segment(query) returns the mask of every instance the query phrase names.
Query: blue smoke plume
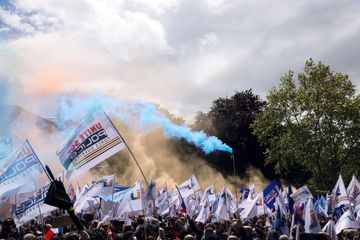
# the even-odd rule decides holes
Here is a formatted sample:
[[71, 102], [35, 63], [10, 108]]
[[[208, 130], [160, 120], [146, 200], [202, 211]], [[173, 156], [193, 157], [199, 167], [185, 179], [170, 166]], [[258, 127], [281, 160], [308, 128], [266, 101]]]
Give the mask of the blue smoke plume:
[[144, 101], [138, 101], [134, 102], [126, 101], [120, 101], [110, 97], [99, 95], [85, 96], [83, 97], [67, 95], [60, 98], [58, 102], [57, 123], [58, 128], [65, 130], [65, 131], [70, 130], [68, 126], [76, 123], [87, 113], [100, 106], [105, 112], [110, 113], [132, 129], [139, 129], [143, 131], [148, 131], [160, 127], [162, 128], [165, 135], [172, 138], [183, 139], [201, 149], [207, 154], [217, 151], [224, 151], [232, 154], [232, 148], [227, 145], [214, 136], [208, 136], [202, 131], [192, 131], [187, 125], [178, 125], [172, 122], [165, 114], [158, 110], [157, 106], [151, 103]]

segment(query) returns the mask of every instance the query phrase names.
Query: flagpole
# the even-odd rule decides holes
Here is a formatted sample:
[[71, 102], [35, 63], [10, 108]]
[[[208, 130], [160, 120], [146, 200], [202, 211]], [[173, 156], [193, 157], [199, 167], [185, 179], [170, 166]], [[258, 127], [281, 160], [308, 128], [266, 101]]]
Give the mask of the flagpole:
[[145, 182], [149, 189], [149, 185], [147, 180], [142, 169], [139, 164], [136, 158], [128, 145], [123, 137], [109, 117], [106, 113], [107, 112], [103, 111], [105, 115], [108, 119], [114, 128], [117, 132], [127, 148], [133, 158], [141, 173], [143, 178], [144, 178]]
[[36, 153], [27, 139], [26, 138], [26, 142], [32, 151], [36, 158], [36, 159], [42, 168], [43, 170], [46, 174], [49, 180], [52, 181], [52, 180], [47, 171], [38, 157]]
[[231, 154], [231, 156], [233, 163], [233, 169], [234, 175], [235, 187], [236, 203], [236, 208], [238, 211], [238, 189], [236, 177], [236, 173], [235, 162], [234, 154]]

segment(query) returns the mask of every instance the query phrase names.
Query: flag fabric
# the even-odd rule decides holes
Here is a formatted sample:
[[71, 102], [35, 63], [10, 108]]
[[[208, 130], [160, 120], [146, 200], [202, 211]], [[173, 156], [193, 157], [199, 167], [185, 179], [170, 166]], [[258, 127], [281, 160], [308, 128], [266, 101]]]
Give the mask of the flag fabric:
[[342, 233], [340, 232], [344, 229], [350, 228], [357, 229], [359, 229], [360, 227], [360, 222], [355, 220], [355, 218], [351, 208], [344, 212], [338, 220], [335, 225], [335, 230], [336, 234]]
[[264, 202], [269, 209], [273, 209], [275, 204], [276, 198], [279, 194], [280, 188], [279, 189], [279, 184], [280, 184], [278, 180], [273, 180], [263, 191]]
[[276, 216], [274, 220], [273, 227], [273, 229], [283, 234], [289, 235], [289, 233], [288, 228], [286, 231], [287, 226], [286, 225], [286, 220], [284, 214], [283, 216], [283, 212], [281, 209], [281, 203], [279, 202], [279, 198], [281, 197], [277, 197], [276, 203], [277, 201], [276, 208], [277, 206]]
[[55, 210], [56, 208], [52, 206], [45, 204], [44, 201], [46, 197], [49, 187], [49, 185], [47, 185], [42, 188], [30, 198], [26, 199], [16, 206], [13, 213], [13, 217], [16, 225], [18, 227], [22, 226], [22, 225], [40, 215], [39, 209], [39, 207], [42, 214]]
[[[252, 202], [243, 201], [242, 204], [246, 203], [245, 207], [243, 204], [242, 206], [244, 206], [244, 209], [240, 212], [240, 216], [242, 220], [248, 220], [258, 215], [258, 204], [259, 198], [260, 198], [262, 194], [260, 192], [255, 198], [250, 201]], [[240, 204], [239, 208], [241, 206]]]
[[141, 185], [140, 181], [137, 181], [134, 187], [130, 189], [132, 190], [127, 191], [122, 200], [119, 204], [116, 215], [117, 218], [124, 218], [126, 212], [127, 213], [134, 213], [138, 212], [143, 211], [143, 205], [141, 193]]
[[5, 165], [7, 161], [6, 162], [6, 157], [11, 153], [12, 149], [12, 144], [11, 137], [7, 136], [4, 136], [0, 138], [0, 168], [3, 168]]
[[111, 201], [112, 199], [113, 192], [113, 188], [115, 181], [115, 175], [108, 175], [110, 176], [106, 176], [102, 177], [91, 184], [84, 195], [84, 196], [93, 197], [99, 197], [106, 201]]
[[348, 186], [347, 191], [350, 203], [354, 208], [354, 209], [356, 213], [359, 209], [360, 211], [360, 184], [356, 177], [354, 175], [349, 185]]
[[333, 221], [333, 220], [330, 219], [327, 223], [323, 228], [322, 231], [326, 233], [330, 236], [332, 240], [338, 240], [338, 237], [335, 230], [335, 225]]
[[73, 204], [69, 196], [66, 192], [63, 182], [57, 180], [53, 180], [50, 184], [50, 185], [47, 192], [46, 197], [44, 200], [44, 203], [62, 209], [67, 210], [71, 208], [72, 208]]
[[228, 198], [227, 189], [225, 186], [222, 191], [220, 196], [218, 205], [214, 215], [215, 219], [215, 221], [221, 222], [230, 220], [230, 206], [228, 205], [229, 201], [227, 198]]
[[321, 231], [320, 225], [319, 223], [315, 209], [314, 210], [313, 198], [309, 198], [306, 204], [305, 211], [305, 223], [304, 228], [306, 233], [317, 233]]
[[114, 188], [113, 202], [121, 202], [124, 197], [126, 193], [132, 189], [132, 187], [128, 186], [119, 185], [115, 185]]
[[[18, 193], [26, 191], [23, 187], [25, 185], [33, 182], [36, 177], [44, 171], [39, 160], [37, 156], [31, 147], [28, 141], [26, 139], [25, 143], [14, 152], [9, 155], [6, 160], [7, 164], [6, 166], [0, 174], [0, 196], [9, 196]], [[31, 187], [28, 192], [35, 190]]]
[[288, 185], [288, 186], [287, 199], [287, 205], [288, 213], [289, 211], [290, 215], [293, 215], [294, 211], [294, 201], [292, 197], [290, 196], [293, 194], [291, 184]]
[[345, 212], [349, 205], [349, 200], [341, 174], [339, 177], [335, 186], [332, 192], [332, 203], [334, 207], [334, 215], [338, 217], [339, 217]]
[[185, 203], [185, 202], [178, 186], [176, 186], [177, 192], [178, 190], [178, 195], [180, 203], [180, 212], [185, 213], [187, 213], [187, 209]]
[[200, 222], [205, 224], [210, 215], [210, 205], [208, 199], [205, 199], [205, 201], [201, 206], [200, 212], [199, 213], [195, 220], [195, 222]]
[[248, 188], [241, 188], [239, 192], [242, 194], [242, 200], [246, 200], [248, 198], [250, 191], [250, 189]]
[[210, 186], [205, 189], [200, 201], [200, 208], [201, 206], [201, 205], [205, 204], [206, 200], [209, 206], [210, 208], [210, 206], [215, 200], [215, 196], [214, 189], [215, 189], [214, 185], [212, 185]]
[[294, 203], [298, 205], [303, 203], [307, 201], [308, 199], [313, 197], [312, 193], [311, 192], [307, 186], [306, 185], [301, 187], [295, 192], [289, 196], [294, 200]]
[[325, 200], [324, 196], [322, 196], [316, 200], [314, 204], [315, 209], [318, 214], [324, 216], [324, 217], [328, 217], [328, 215], [326, 209], [326, 198]]
[[196, 175], [192, 175], [189, 179], [182, 183], [183, 184], [178, 185], [178, 189], [184, 199], [185, 199], [191, 195], [195, 194], [199, 189], [200, 191], [200, 186], [195, 176]]
[[54, 235], [54, 231], [51, 230], [53, 229], [49, 229], [45, 234], [45, 239], [47, 240], [51, 240]]
[[125, 147], [125, 145], [119, 133], [104, 111], [99, 108], [86, 115], [75, 130], [71, 133], [57, 152], [61, 163], [67, 171], [67, 178], [70, 179], [83, 173], [116, 153]]

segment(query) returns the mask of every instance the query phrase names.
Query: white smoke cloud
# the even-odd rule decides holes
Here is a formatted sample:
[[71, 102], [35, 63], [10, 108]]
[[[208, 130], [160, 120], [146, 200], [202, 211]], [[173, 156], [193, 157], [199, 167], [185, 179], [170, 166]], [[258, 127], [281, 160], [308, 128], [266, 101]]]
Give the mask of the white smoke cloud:
[[144, 99], [157, 103], [190, 120], [198, 110], [206, 111], [215, 98], [250, 88], [264, 96], [269, 89], [277, 84], [280, 76], [289, 69], [301, 70], [306, 58], [311, 57], [329, 64], [337, 71], [347, 72], [356, 81], [360, 74], [357, 66], [360, 61], [357, 45], [360, 21], [357, 13], [360, 8], [360, 3], [351, 0], [345, 4], [334, 0], [297, 2], [281, 1], [243, 1], [203, 0], [199, 1], [159, 0], [146, 1], [114, 0], [101, 1], [93, 0], [66, 1], [50, 0], [5, 0], [0, 2], [0, 74], [18, 84], [16, 95], [16, 103], [46, 115], [53, 114], [57, 97], [63, 92], [104, 92], [114, 96], [132, 99]]

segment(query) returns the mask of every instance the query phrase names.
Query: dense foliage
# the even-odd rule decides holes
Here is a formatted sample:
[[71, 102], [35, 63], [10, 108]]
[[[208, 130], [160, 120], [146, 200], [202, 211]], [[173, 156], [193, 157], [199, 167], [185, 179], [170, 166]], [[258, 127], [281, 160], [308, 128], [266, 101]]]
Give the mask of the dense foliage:
[[330, 67], [321, 63], [315, 64], [311, 59], [306, 62], [304, 71], [297, 75], [297, 82], [294, 78], [294, 72], [290, 71], [281, 78], [279, 86], [271, 90], [267, 97], [268, 103], [265, 109], [258, 116], [253, 126], [254, 131], [262, 145], [266, 148], [266, 163], [275, 163], [275, 170], [284, 178], [301, 184], [308, 183], [313, 189], [322, 190], [329, 190], [336, 180], [340, 172], [343, 176], [345, 181], [349, 181], [352, 174], [360, 176], [360, 97], [356, 94], [356, 90], [348, 75], [331, 71]]

